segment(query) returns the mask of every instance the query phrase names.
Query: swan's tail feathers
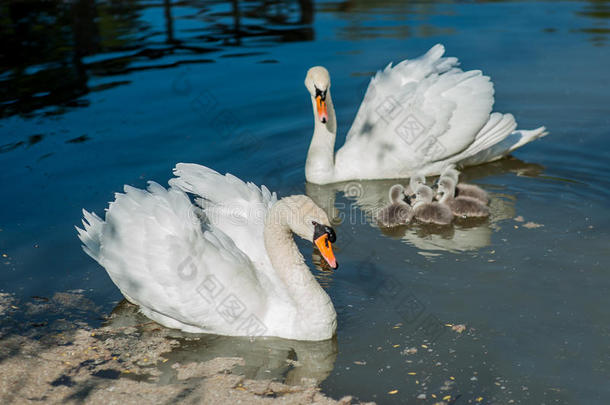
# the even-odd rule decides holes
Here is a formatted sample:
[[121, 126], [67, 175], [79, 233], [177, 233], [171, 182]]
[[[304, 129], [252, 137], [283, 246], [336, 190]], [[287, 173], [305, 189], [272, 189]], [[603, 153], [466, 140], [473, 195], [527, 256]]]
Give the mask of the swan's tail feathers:
[[498, 141], [484, 147], [478, 149], [474, 154], [470, 154], [457, 162], [459, 166], [464, 167], [495, 161], [507, 155], [518, 148], [532, 141], [545, 136], [549, 133], [544, 126], [533, 130], [516, 130], [513, 128]]
[[533, 130], [518, 130], [514, 133], [518, 133], [520, 137], [519, 141], [514, 144], [508, 151], [507, 153], [511, 152], [530, 142], [543, 137], [549, 134], [549, 133], [544, 126], [539, 127]]
[[101, 218], [94, 213], [90, 213], [83, 209], [83, 213], [84, 219], [82, 220], [83, 228], [75, 227], [78, 233], [79, 238], [83, 244], [83, 250], [91, 257], [99, 263], [100, 261], [100, 256], [101, 240], [104, 222]]
[[516, 129], [517, 125], [514, 115], [510, 114], [492, 113], [488, 121], [475, 137], [475, 139], [471, 146], [469, 147], [471, 156], [482, 151], [486, 150], [499, 143], [511, 134]]

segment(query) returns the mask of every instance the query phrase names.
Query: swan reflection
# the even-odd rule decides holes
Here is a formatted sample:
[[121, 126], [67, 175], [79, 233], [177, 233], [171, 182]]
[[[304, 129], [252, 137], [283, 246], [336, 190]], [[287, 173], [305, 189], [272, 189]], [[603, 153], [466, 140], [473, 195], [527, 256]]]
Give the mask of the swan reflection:
[[162, 329], [167, 332], [169, 337], [179, 341], [180, 345], [163, 355], [168, 361], [157, 366], [160, 384], [179, 383], [176, 369], [171, 366], [177, 363], [205, 362], [218, 357], [238, 357], [244, 360], [244, 366], [236, 366], [232, 371], [249, 379], [266, 379], [278, 381], [290, 385], [299, 385], [305, 382], [319, 384], [326, 379], [333, 369], [338, 352], [336, 338], [323, 341], [299, 341], [276, 338], [261, 338], [235, 337], [205, 334], [192, 334], [166, 329], [150, 320], [138, 312], [137, 307], [123, 300], [114, 308], [110, 317], [105, 325], [116, 329], [131, 327], [135, 327], [143, 340]]

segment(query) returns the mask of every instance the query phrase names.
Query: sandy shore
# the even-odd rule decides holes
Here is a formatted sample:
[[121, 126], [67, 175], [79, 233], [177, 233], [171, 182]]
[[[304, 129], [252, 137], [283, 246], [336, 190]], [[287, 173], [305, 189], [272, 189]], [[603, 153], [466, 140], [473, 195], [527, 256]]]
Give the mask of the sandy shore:
[[84, 322], [58, 317], [36, 329], [19, 329], [16, 325], [26, 317], [48, 311], [58, 313], [58, 308], [73, 307], [95, 311], [94, 305], [80, 294], [60, 293], [51, 298], [21, 305], [9, 294], [0, 293], [0, 367], [0, 403], [44, 403], [140, 404], [144, 403], [243, 404], [341, 404], [359, 403], [350, 397], [333, 400], [320, 393], [315, 379], [302, 378], [297, 385], [289, 385], [268, 379], [248, 379], [232, 370], [236, 367], [243, 366], [244, 360], [238, 357], [220, 357], [204, 361], [190, 361], [188, 357], [180, 361], [168, 358], [167, 353], [182, 343], [170, 331], [151, 322], [135, 326], [118, 326], [114, 325], [92, 328]]

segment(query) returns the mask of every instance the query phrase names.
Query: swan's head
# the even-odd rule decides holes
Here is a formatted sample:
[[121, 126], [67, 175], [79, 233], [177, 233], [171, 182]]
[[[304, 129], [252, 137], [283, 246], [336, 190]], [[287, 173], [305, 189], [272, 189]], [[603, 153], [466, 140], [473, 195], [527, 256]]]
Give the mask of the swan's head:
[[315, 100], [316, 106], [317, 117], [324, 125], [328, 120], [328, 116], [326, 98], [330, 88], [330, 75], [326, 68], [319, 66], [315, 66], [308, 70], [305, 80], [305, 85], [309, 92], [313, 100]]
[[335, 230], [331, 227], [329, 218], [325, 211], [317, 205], [308, 197], [304, 195], [296, 195], [287, 197], [281, 200], [289, 210], [288, 225], [293, 232], [302, 238], [311, 241], [318, 249], [325, 260], [331, 268], [336, 269], [338, 265], [332, 249], [332, 245], [336, 240]]
[[437, 195], [437, 199], [442, 202], [448, 198], [452, 198], [454, 196], [455, 188], [455, 182], [452, 177], [444, 175], [439, 178], [438, 184]]

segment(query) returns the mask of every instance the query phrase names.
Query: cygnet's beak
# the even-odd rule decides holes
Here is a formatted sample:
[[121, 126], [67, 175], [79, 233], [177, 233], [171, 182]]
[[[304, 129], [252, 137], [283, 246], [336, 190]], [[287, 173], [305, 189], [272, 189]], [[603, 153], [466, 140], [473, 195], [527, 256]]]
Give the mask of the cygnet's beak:
[[338, 269], [338, 264], [335, 257], [332, 249], [332, 245], [330, 235], [327, 233], [323, 233], [322, 235], [317, 237], [314, 241], [314, 243], [320, 252], [322, 256], [332, 269]]
[[432, 189], [434, 190], [438, 189], [439, 181], [439, 179], [436, 179], [431, 186]]
[[325, 95], [320, 95], [319, 93], [316, 97], [317, 112], [319, 120], [323, 123], [325, 123], [328, 121], [328, 117], [327, 106], [325, 99]]
[[410, 205], [412, 204], [412, 196], [410, 195], [406, 195], [405, 193], [404, 198], [405, 202]]

